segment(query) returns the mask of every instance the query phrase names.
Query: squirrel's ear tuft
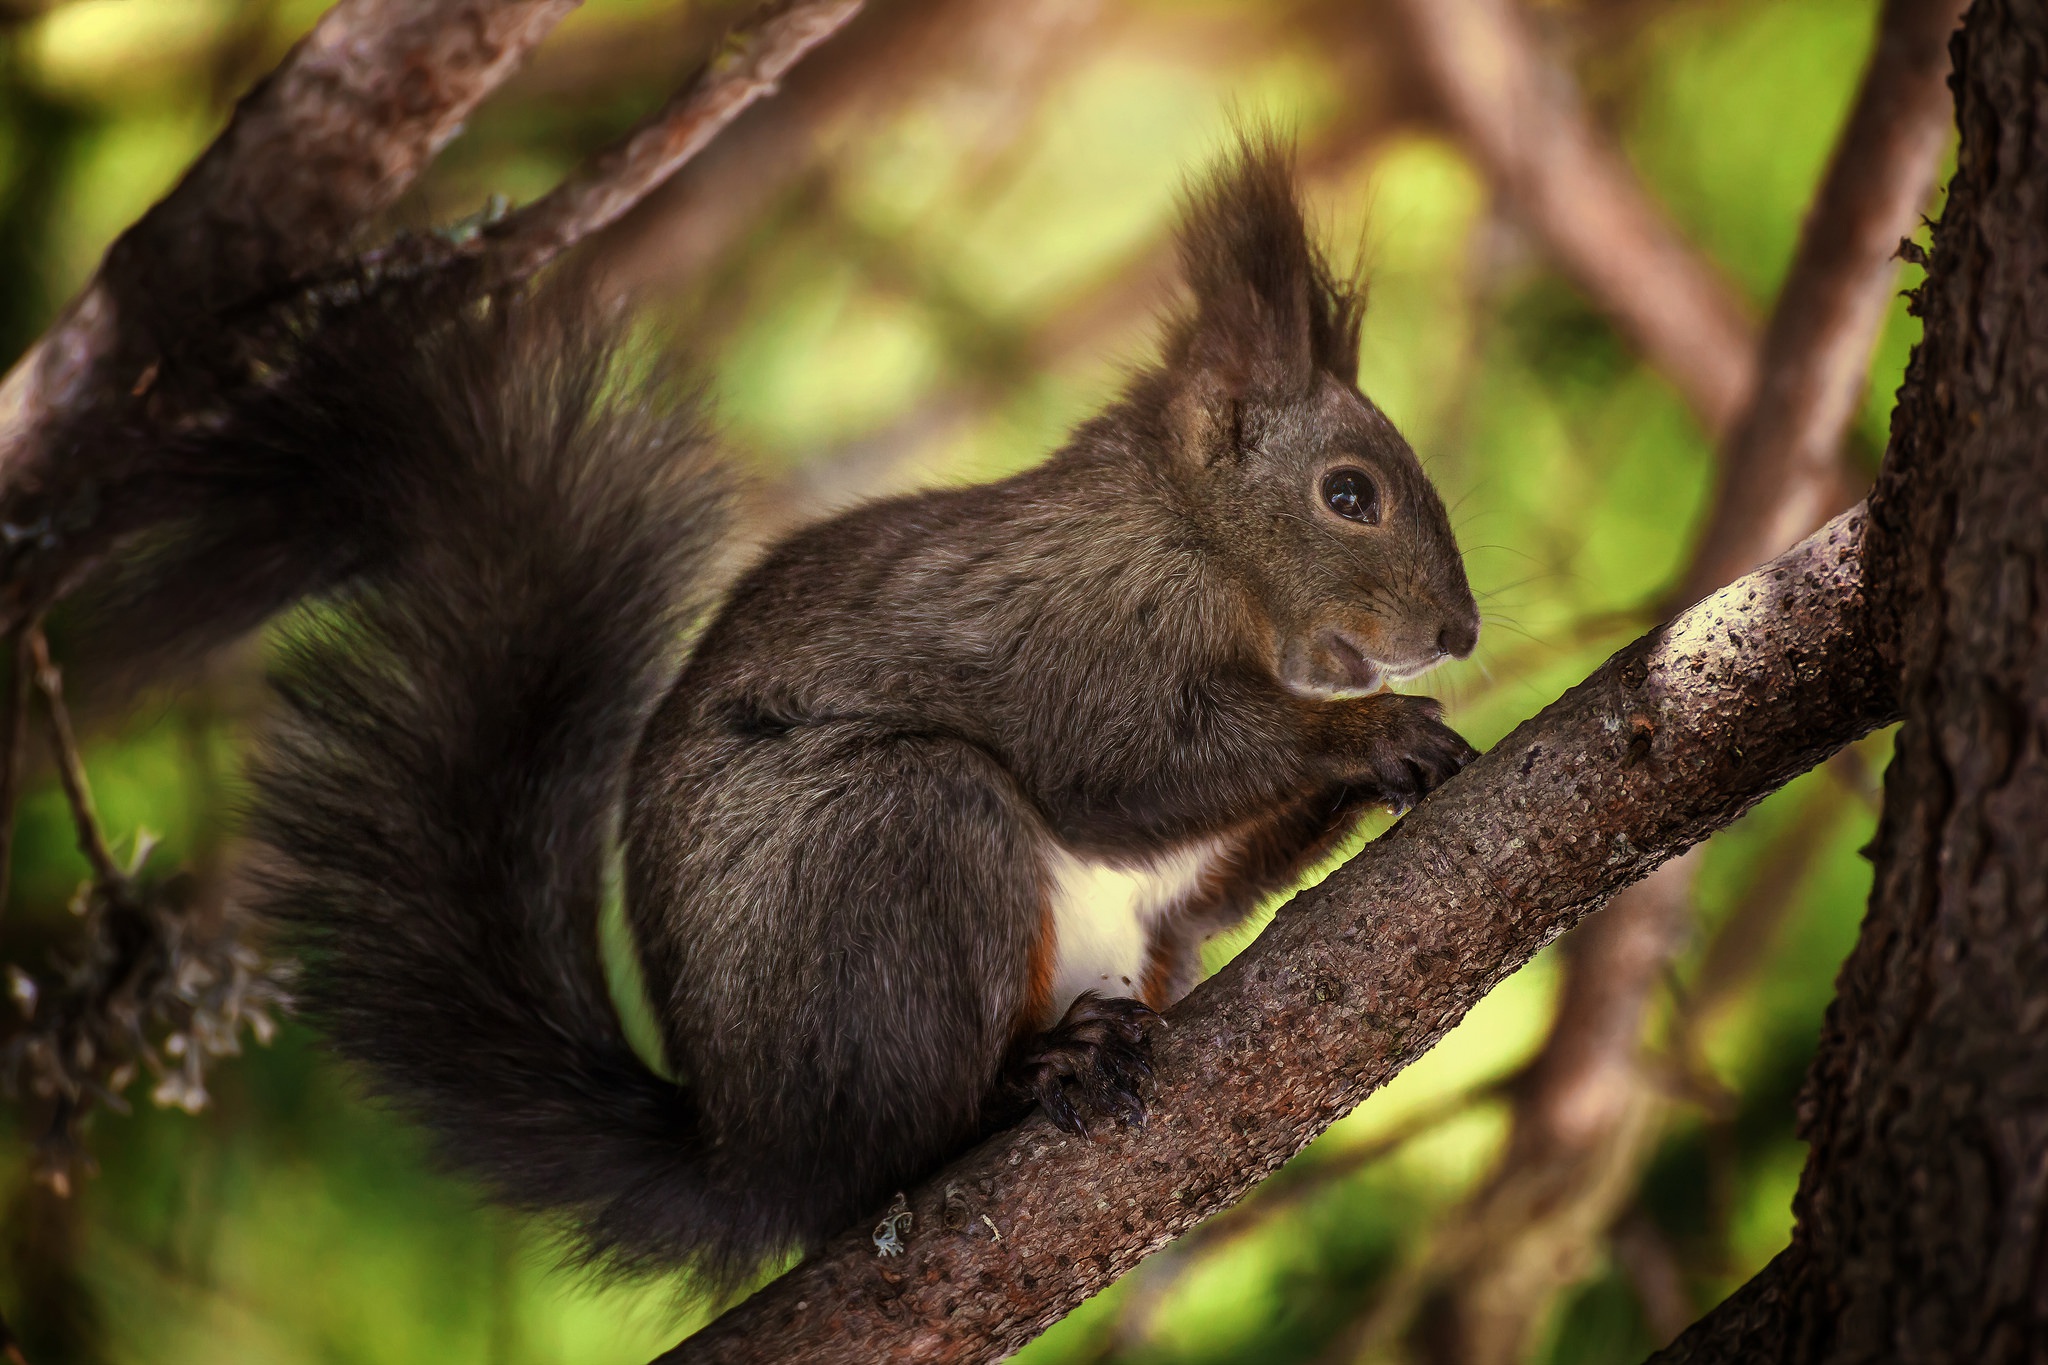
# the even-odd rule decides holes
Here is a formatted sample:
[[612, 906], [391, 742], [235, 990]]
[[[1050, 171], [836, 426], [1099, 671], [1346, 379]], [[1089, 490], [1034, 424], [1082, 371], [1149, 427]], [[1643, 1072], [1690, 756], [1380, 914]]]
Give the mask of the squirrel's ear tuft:
[[1365, 296], [1357, 280], [1337, 277], [1309, 239], [1297, 197], [1292, 146], [1269, 129], [1239, 129], [1232, 150], [1187, 194], [1179, 236], [1180, 265], [1193, 302], [1170, 331], [1165, 355], [1170, 366], [1208, 372], [1234, 393], [1282, 396], [1306, 392], [1319, 369], [1353, 383]]

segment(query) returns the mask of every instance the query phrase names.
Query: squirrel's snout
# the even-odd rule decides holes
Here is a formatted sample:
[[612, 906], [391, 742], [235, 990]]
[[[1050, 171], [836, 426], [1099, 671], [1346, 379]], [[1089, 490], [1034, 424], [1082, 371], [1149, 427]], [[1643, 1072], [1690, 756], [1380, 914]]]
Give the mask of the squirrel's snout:
[[1438, 635], [1437, 646], [1442, 653], [1460, 659], [1468, 658], [1476, 647], [1480, 628], [1479, 618], [1475, 612], [1469, 615], [1463, 616], [1443, 626]]

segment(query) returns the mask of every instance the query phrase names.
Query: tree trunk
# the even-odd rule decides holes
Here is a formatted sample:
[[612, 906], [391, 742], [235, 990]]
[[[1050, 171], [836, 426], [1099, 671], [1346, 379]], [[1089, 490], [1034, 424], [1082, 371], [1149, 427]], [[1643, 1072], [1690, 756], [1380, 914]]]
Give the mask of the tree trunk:
[[2048, 7], [2039, 0], [1978, 0], [1954, 49], [1962, 153], [1919, 306], [1927, 332], [1909, 372], [1872, 511], [1873, 589], [1886, 648], [1900, 665], [1906, 717], [1887, 782], [1871, 906], [1858, 944], [1844, 968], [1800, 1112], [1811, 1152], [1796, 1200], [1794, 1244], [1758, 1278], [1656, 1360], [1660, 1362], [1994, 1362], [2048, 1360]]

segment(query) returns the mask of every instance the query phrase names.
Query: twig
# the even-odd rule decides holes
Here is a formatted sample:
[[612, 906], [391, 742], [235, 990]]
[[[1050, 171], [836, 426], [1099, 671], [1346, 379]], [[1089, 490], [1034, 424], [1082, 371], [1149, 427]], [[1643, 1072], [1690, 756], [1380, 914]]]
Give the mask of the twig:
[[44, 698], [62, 786], [70, 806], [80, 849], [90, 863], [97, 883], [109, 889], [125, 888], [129, 878], [118, 865], [106, 841], [92, 801], [88, 778], [63, 694], [61, 672], [52, 662], [42, 627], [38, 622], [26, 631], [37, 686]]
[[13, 650], [5, 704], [4, 731], [0, 731], [0, 744], [4, 744], [4, 752], [0, 752], [0, 916], [4, 916], [10, 889], [16, 812], [26, 755], [29, 704], [32, 686], [31, 673], [35, 666], [31, 638], [28, 631], [17, 631], [13, 638]]
[[1485, 992], [1614, 891], [1738, 815], [1766, 792], [1893, 714], [1892, 677], [1861, 627], [1860, 515], [1848, 515], [1782, 559], [1619, 653], [1585, 682], [1522, 727], [1317, 887], [1301, 894], [1234, 963], [1182, 1001], [1156, 1051], [1158, 1078], [1151, 1124], [1072, 1139], [1033, 1116], [910, 1191], [915, 1234], [903, 1256], [881, 1263], [860, 1226], [664, 1358], [672, 1362], [977, 1361], [1002, 1357], [1165, 1242], [1237, 1198], [1437, 1040]]

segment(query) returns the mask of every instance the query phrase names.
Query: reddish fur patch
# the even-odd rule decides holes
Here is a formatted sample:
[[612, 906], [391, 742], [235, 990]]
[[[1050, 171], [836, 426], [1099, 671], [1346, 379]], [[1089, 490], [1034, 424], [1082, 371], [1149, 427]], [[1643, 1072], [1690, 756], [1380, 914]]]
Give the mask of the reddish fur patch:
[[1168, 924], [1160, 926], [1153, 934], [1148, 945], [1145, 969], [1138, 987], [1138, 998], [1147, 1006], [1156, 1011], [1163, 1011], [1173, 1002], [1170, 998], [1178, 948], [1175, 931], [1179, 925]]
[[1041, 1031], [1058, 1022], [1049, 1018], [1055, 967], [1057, 960], [1057, 938], [1053, 913], [1049, 905], [1042, 908], [1039, 933], [1027, 960], [1025, 990], [1014, 1033], [1019, 1039]]

